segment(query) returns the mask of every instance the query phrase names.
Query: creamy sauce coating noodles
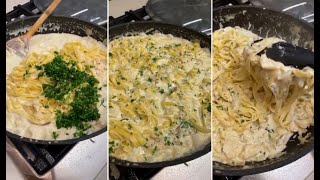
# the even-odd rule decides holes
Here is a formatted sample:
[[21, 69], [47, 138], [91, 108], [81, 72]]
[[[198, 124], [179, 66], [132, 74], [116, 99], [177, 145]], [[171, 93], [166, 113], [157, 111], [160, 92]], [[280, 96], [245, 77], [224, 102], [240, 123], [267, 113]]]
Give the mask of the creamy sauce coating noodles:
[[200, 47], [199, 43], [189, 41], [169, 35], [157, 33], [152, 35], [141, 34], [136, 36], [125, 37], [121, 37], [110, 42], [110, 69], [109, 82], [110, 86], [109, 97], [109, 106], [110, 110], [109, 121], [109, 151], [112, 156], [125, 160], [136, 162], [155, 162], [175, 159], [192, 153], [204, 147], [210, 140], [210, 113], [211, 109], [210, 102], [210, 50]]
[[314, 120], [314, 93], [313, 89], [314, 85], [314, 72], [312, 68], [307, 67], [301, 70], [284, 65], [267, 58], [265, 54], [258, 56], [257, 54], [263, 49], [272, 45], [272, 44], [283, 40], [276, 38], [267, 38], [251, 46], [255, 40], [261, 39], [258, 36], [247, 30], [237, 27], [233, 28], [227, 27], [213, 32], [213, 95], [212, 99], [213, 103], [212, 138], [213, 161], [231, 165], [245, 165], [246, 162], [255, 161], [261, 161], [277, 157], [282, 155], [288, 141], [295, 132], [299, 133], [299, 138], [302, 143], [306, 142], [311, 134], [301, 135], [307, 131], [307, 127], [313, 126]]
[[66, 59], [70, 59], [78, 64], [76, 68], [80, 71], [84, 71], [93, 76], [100, 82], [98, 83], [100, 98], [99, 96], [98, 110], [100, 115], [100, 119], [90, 122], [91, 127], [84, 132], [89, 134], [107, 126], [106, 108], [107, 92], [107, 51], [106, 46], [92, 38], [88, 37], [81, 37], [76, 35], [52, 33], [53, 34], [43, 34], [33, 36], [30, 41], [28, 54], [24, 60], [9, 52], [6, 53], [6, 129], [15, 134], [25, 137], [42, 140], [61, 140], [74, 138], [74, 134], [77, 128], [62, 128], [58, 129], [56, 126], [56, 114], [57, 110], [64, 112], [69, 111], [71, 108], [67, 101], [63, 103], [47, 98], [43, 95], [43, 84], [48, 84], [52, 83], [48, 77], [42, 76], [40, 70], [42, 65], [52, 62], [55, 56], [55, 52], [61, 54]]

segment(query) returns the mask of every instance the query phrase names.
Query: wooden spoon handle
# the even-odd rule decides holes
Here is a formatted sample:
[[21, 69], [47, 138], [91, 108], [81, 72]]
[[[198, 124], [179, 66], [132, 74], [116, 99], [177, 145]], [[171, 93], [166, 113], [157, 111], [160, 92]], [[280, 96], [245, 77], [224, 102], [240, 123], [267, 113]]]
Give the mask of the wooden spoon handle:
[[62, 0], [53, 0], [53, 1], [45, 11], [39, 18], [35, 23], [24, 36], [24, 38], [31, 38], [33, 35], [39, 28], [47, 18], [57, 6], [61, 1]]

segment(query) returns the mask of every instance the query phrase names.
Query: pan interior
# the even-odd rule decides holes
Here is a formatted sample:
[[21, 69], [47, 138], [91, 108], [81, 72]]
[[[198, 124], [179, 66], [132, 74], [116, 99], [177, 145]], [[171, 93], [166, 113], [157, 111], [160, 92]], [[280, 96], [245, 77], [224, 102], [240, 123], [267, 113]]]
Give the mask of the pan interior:
[[[297, 45], [314, 50], [314, 30], [310, 25], [289, 15], [274, 11], [250, 6], [234, 6], [232, 7], [217, 8], [213, 11], [213, 31], [229, 26], [234, 27], [238, 26], [248, 30], [262, 37], [270, 37], [274, 36], [280, 38]], [[313, 149], [314, 143], [314, 126], [307, 129], [311, 134], [311, 138], [309, 142], [305, 144], [300, 144], [298, 138], [291, 138], [289, 141], [285, 150], [286, 153], [280, 157], [259, 162], [251, 162], [246, 164], [246, 166], [230, 166], [217, 162], [213, 162], [213, 174], [220, 175], [225, 175], [240, 176], [260, 173], [281, 167], [294, 161], [305, 155]]]
[[[204, 34], [185, 28], [175, 25], [156, 22], [137, 22], [133, 23], [129, 23], [117, 26], [110, 28], [109, 33], [110, 41], [119, 37], [124, 36], [128, 36], [137, 35], [140, 33], [152, 34], [156, 33], [171, 34], [176, 37], [184, 38], [190, 41], [195, 41], [199, 42], [202, 48], [206, 48], [211, 49], [211, 42], [210, 37]], [[187, 156], [171, 160], [159, 162], [147, 163], [141, 162], [143, 163], [132, 162], [124, 160], [119, 159], [112, 156], [110, 156], [110, 162], [114, 163], [121, 166], [133, 167], [140, 168], [156, 168], [170, 166], [183, 163], [197, 158], [211, 151], [211, 143], [209, 142], [203, 148]]]
[[[58, 16], [51, 16], [44, 22], [43, 26], [34, 34], [62, 33], [66, 33], [78, 35], [83, 37], [85, 36], [89, 36], [97, 40], [103, 42], [106, 46], [107, 42], [107, 32], [104, 28], [91, 23], [76, 19], [68, 17]], [[33, 16], [11, 22], [6, 25], [6, 41], [23, 34], [32, 26], [39, 17], [40, 16]], [[91, 138], [100, 134], [108, 130], [105, 126], [99, 130], [88, 135], [76, 138], [64, 140], [54, 141], [33, 139], [22, 137], [7, 131], [7, 136], [24, 141], [39, 144], [73, 144], [78, 142], [84, 140]]]

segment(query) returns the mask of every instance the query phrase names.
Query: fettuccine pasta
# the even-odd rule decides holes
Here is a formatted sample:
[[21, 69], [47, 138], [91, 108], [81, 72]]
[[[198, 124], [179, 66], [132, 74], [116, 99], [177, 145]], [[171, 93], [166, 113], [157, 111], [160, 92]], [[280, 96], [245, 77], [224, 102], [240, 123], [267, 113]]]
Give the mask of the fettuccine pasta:
[[234, 28], [228, 27], [213, 32], [213, 46], [214, 50], [213, 55], [213, 117], [212, 121], [213, 125], [213, 141], [212, 145], [213, 153], [213, 161], [216, 161], [231, 165], [243, 165], [247, 162], [252, 161], [262, 161], [268, 158], [273, 158], [282, 155], [288, 141], [295, 132], [300, 135], [301, 143], [307, 141], [309, 134], [302, 136], [303, 133], [307, 132], [307, 128], [313, 125], [314, 120], [313, 115], [313, 89], [314, 73], [313, 69], [307, 67], [301, 70], [291, 67], [285, 66], [266, 57], [266, 55], [257, 55], [260, 51], [276, 42], [283, 41], [277, 38], [267, 38], [251, 46], [255, 40], [261, 39], [257, 35], [238, 27]]
[[[11, 61], [19, 61], [19, 59], [15, 59], [13, 55], [7, 52], [7, 78], [6, 83], [7, 95], [6, 97], [7, 101], [6, 105], [7, 115], [7, 130], [21, 136], [44, 140], [57, 139], [66, 139], [73, 138], [76, 131], [75, 127], [69, 128], [56, 128], [57, 111], [66, 113], [72, 110], [72, 104], [75, 94], [66, 94], [64, 100], [59, 101], [53, 98], [44, 97], [44, 84], [52, 84], [53, 82], [49, 77], [45, 75], [43, 69], [44, 65], [51, 63], [58, 52], [66, 63], [75, 63], [75, 68], [80, 72], [86, 72], [87, 74], [97, 78], [99, 82], [97, 86], [100, 90], [101, 96], [98, 101], [106, 101], [106, 69], [107, 65], [106, 60], [107, 54], [104, 45], [89, 37], [85, 38], [69, 34], [47, 34], [45, 35], [37, 35], [32, 38], [30, 42], [30, 49], [25, 59], [20, 59], [19, 63]], [[106, 125], [106, 116], [102, 115], [101, 120], [89, 122], [91, 127], [86, 133], [94, 132]], [[100, 115], [106, 113], [106, 103], [102, 106], [98, 103]], [[13, 63], [18, 65], [13, 67]]]
[[121, 159], [137, 162], [153, 162], [174, 159], [191, 153], [203, 147], [210, 141], [210, 65], [210, 53], [208, 49], [201, 48], [199, 43], [189, 41], [169, 35], [157, 33], [152, 35], [143, 34], [127, 37], [121, 37], [110, 42], [110, 69], [109, 82], [110, 86], [109, 95], [109, 151], [111, 155]]

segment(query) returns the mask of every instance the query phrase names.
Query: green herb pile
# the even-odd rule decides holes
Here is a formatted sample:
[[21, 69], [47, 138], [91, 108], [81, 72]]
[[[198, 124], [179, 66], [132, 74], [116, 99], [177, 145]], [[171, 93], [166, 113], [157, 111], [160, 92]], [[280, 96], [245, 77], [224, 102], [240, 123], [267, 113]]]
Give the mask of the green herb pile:
[[71, 110], [67, 112], [56, 111], [56, 125], [58, 129], [63, 128], [67, 128], [76, 127], [77, 130], [74, 134], [75, 137], [79, 137], [85, 135], [87, 130], [91, 127], [89, 123], [91, 121], [98, 120], [100, 116], [97, 106], [98, 101], [99, 103], [98, 84], [98, 80], [93, 76], [84, 71], [79, 71], [76, 66], [78, 64], [74, 61], [65, 61], [61, 55], [57, 52], [55, 52], [55, 57], [52, 62], [46, 64], [41, 66], [35, 67], [42, 72], [39, 73], [39, 77], [46, 76], [50, 78], [51, 84], [43, 84], [43, 95], [50, 99], [54, 99], [64, 104], [68, 104], [71, 106]]

